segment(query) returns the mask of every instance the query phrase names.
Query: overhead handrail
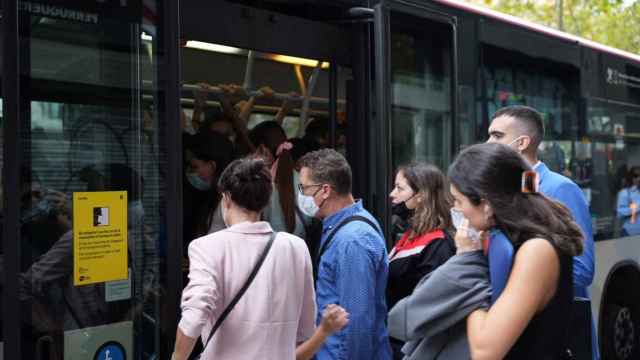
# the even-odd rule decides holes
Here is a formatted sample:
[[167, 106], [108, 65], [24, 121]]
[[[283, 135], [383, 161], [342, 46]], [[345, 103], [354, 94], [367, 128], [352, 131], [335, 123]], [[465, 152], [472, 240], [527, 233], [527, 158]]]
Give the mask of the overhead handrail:
[[[193, 91], [200, 91], [208, 93], [207, 104], [215, 105], [219, 103], [220, 96], [224, 94], [223, 90], [214, 86], [208, 89], [203, 88], [198, 85], [192, 84], [182, 84], [181, 99], [189, 100], [193, 101]], [[302, 96], [292, 96], [289, 94], [274, 92], [270, 99], [280, 102], [287, 100], [294, 106], [302, 107], [304, 99]], [[329, 103], [329, 99], [325, 97], [319, 97], [309, 96], [308, 99], [310, 105], [320, 106], [322, 108], [323, 106], [328, 108]], [[143, 80], [143, 91], [152, 98], [152, 93], [155, 89], [152, 82], [148, 80]], [[242, 96], [243, 101], [253, 96], [258, 97], [263, 94], [258, 90], [248, 90], [250, 91], [245, 91], [246, 95]], [[346, 105], [346, 101], [338, 99], [337, 103], [340, 105]], [[316, 76], [316, 82], [318, 76]]]

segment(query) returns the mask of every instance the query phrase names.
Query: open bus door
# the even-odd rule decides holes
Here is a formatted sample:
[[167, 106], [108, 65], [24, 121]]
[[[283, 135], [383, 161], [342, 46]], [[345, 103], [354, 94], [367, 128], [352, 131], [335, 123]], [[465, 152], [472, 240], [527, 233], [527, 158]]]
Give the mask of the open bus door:
[[[375, 188], [381, 193], [388, 193], [393, 185], [393, 172], [398, 166], [411, 161], [425, 161], [436, 165], [445, 171], [453, 156], [456, 112], [457, 55], [456, 48], [457, 25], [455, 17], [435, 11], [426, 5], [397, 0], [386, 0], [374, 7], [375, 47], [375, 73], [376, 85], [375, 92], [377, 137], [374, 141], [378, 146], [378, 155], [384, 156], [384, 161], [372, 161], [378, 168], [377, 173], [386, 175], [375, 177]], [[383, 219], [390, 247], [398, 237], [393, 230], [388, 198], [378, 196], [374, 207], [386, 214]]]

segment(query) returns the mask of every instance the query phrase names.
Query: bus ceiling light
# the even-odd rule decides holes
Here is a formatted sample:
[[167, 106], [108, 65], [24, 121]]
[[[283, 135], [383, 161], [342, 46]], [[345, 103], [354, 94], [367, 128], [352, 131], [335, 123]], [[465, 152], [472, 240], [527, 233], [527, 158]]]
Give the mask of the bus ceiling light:
[[[316, 60], [290, 56], [284, 55], [271, 55], [265, 57], [275, 61], [297, 65], [305, 66], [310, 67], [314, 67], [314, 68], [318, 65], [318, 61]], [[325, 69], [329, 68], [329, 62], [322, 62], [321, 68]]]
[[[204, 42], [192, 40], [188, 40], [185, 47], [195, 49], [221, 53], [235, 55], [246, 55], [248, 51], [240, 48]], [[289, 64], [299, 65], [309, 67], [316, 67], [318, 63], [318, 60], [296, 57], [292, 56], [272, 54], [256, 52], [256, 57]], [[324, 70], [330, 67], [328, 62], [323, 62], [321, 66]]]
[[242, 49], [233, 47], [215, 44], [198, 41], [190, 40], [186, 43], [185, 47], [189, 48], [202, 50], [216, 52], [220, 53], [237, 55], [246, 54], [246, 51]]

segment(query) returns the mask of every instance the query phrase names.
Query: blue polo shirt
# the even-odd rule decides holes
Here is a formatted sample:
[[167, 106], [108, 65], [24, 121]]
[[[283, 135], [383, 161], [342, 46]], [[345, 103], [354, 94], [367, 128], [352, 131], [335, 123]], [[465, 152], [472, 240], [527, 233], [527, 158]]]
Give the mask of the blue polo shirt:
[[345, 219], [354, 215], [364, 216], [377, 225], [378, 230], [361, 221], [353, 221], [340, 228], [320, 260], [318, 268], [317, 289], [317, 324], [321, 321], [323, 309], [330, 304], [337, 304], [345, 308], [349, 313], [350, 323], [341, 331], [328, 338], [316, 356], [318, 360], [338, 359], [343, 360], [384, 360], [391, 359], [391, 352], [385, 323], [387, 312], [385, 297], [388, 268], [388, 261], [385, 242], [379, 231], [379, 224], [372, 215], [363, 208], [361, 200], [324, 219], [321, 249], [330, 233]]

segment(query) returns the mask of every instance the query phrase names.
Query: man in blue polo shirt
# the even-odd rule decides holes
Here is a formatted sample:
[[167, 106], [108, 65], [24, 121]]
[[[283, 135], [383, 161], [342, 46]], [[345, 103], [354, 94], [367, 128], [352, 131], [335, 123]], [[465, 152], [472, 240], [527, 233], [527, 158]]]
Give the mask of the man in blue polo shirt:
[[352, 175], [350, 166], [342, 155], [332, 149], [324, 149], [309, 153], [300, 159], [301, 168], [298, 201], [298, 206], [306, 215], [322, 219], [323, 227], [320, 249], [316, 259], [317, 281], [317, 321], [320, 322], [323, 309], [330, 304], [338, 304], [345, 308], [349, 315], [350, 322], [343, 330], [328, 338], [325, 344], [316, 355], [317, 360], [387, 360], [392, 358], [385, 321], [387, 314], [385, 296], [388, 267], [386, 247], [379, 225], [372, 215], [363, 208], [361, 201], [355, 201], [351, 193]]
[[[538, 174], [539, 182], [539, 191], [550, 198], [560, 202], [569, 209], [575, 221], [579, 225], [585, 236], [583, 254], [574, 258], [573, 265], [573, 273], [574, 293], [576, 300], [589, 298], [588, 289], [593, 280], [595, 264], [594, 245], [591, 218], [588, 204], [581, 189], [571, 180], [548, 169], [546, 165], [537, 159], [538, 148], [544, 137], [544, 123], [541, 114], [533, 108], [522, 106], [509, 106], [499, 110], [493, 115], [489, 130], [489, 138], [487, 142], [494, 142], [508, 145], [517, 150]], [[497, 299], [506, 284], [511, 265], [513, 251], [503, 233], [493, 232], [490, 240], [489, 255], [491, 279], [493, 292], [493, 300]], [[592, 325], [592, 337], [593, 359], [597, 359], [597, 345], [594, 329]]]

